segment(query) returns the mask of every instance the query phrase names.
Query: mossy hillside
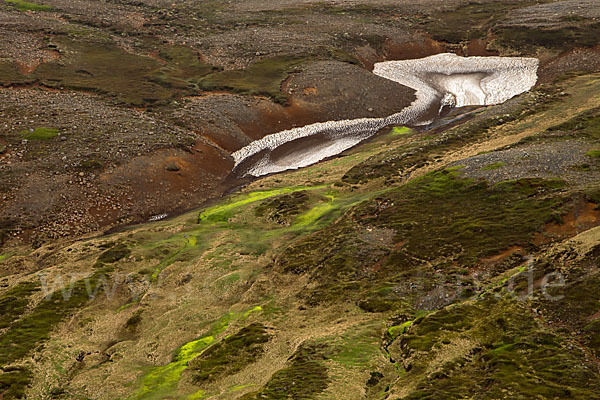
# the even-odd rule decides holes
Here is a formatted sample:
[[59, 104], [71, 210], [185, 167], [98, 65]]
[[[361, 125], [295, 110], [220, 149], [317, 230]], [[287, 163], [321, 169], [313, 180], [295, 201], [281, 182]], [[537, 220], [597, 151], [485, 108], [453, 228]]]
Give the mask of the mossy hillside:
[[[243, 261], [235, 258], [234, 254], [242, 255], [249, 260], [264, 256], [271, 252], [284, 240], [290, 240], [307, 232], [313, 231], [326, 224], [362, 198], [356, 195], [346, 196], [336, 196], [323, 185], [314, 186], [284, 187], [251, 192], [232, 197], [217, 205], [206, 208], [200, 213], [197, 224], [187, 221], [179, 232], [174, 234], [161, 230], [149, 231], [136, 235], [134, 245], [129, 244], [132, 258], [138, 260], [152, 260], [153, 266], [145, 268], [142, 274], [155, 283], [163, 270], [176, 263], [196, 260], [201, 257], [206, 261], [223, 272], [224, 276], [233, 273]], [[262, 218], [256, 218], [256, 213], [261, 213], [261, 206], [273, 211], [272, 206], [264, 205], [272, 201], [278, 204], [287, 203], [288, 195], [295, 198], [297, 192], [310, 193], [308, 203], [289, 216], [289, 224], [282, 225], [271, 220]], [[216, 244], [224, 234], [228, 242]], [[218, 285], [224, 290], [223, 282]], [[156, 223], [161, 226], [166, 223]], [[213, 251], [207, 252], [211, 247]], [[99, 265], [103, 264], [99, 259]]]
[[27, 310], [31, 296], [40, 290], [38, 282], [25, 281], [17, 284], [0, 295], [0, 330], [7, 328], [15, 321], [24, 315]]
[[220, 342], [210, 347], [200, 355], [189, 362], [188, 371], [193, 382], [198, 385], [206, 384], [237, 372], [256, 361], [263, 354], [263, 345], [268, 342], [271, 336], [265, 326], [257, 323], [254, 323], [243, 328], [239, 331], [227, 337]]
[[505, 166], [507, 164], [504, 162], [496, 162], [482, 167], [483, 170], [494, 170], [499, 169]]
[[[200, 61], [197, 55], [189, 48], [183, 46], [163, 47], [159, 54], [166, 60], [164, 65], [152, 58], [126, 52], [110, 40], [75, 39], [68, 36], [60, 36], [54, 41], [63, 54], [61, 60], [41, 64], [32, 75], [46, 86], [92, 91], [111, 96], [121, 102], [136, 105], [143, 105], [167, 101], [180, 95], [191, 94], [197, 90], [193, 81], [211, 72], [213, 68]], [[7, 76], [6, 84], [10, 84], [11, 77]]]
[[[433, 398], [442, 395], [446, 398], [459, 398], [476, 395], [480, 398], [491, 399], [510, 397], [540, 398], [592, 398], [598, 389], [598, 374], [586, 364], [585, 354], [575, 347], [566, 347], [567, 341], [546, 328], [539, 325], [525, 306], [512, 299], [497, 299], [491, 296], [479, 301], [469, 302], [441, 310], [414, 322], [407, 333], [399, 338], [392, 348], [392, 355], [398, 359], [404, 359], [407, 372], [396, 384], [398, 388], [417, 382], [416, 386], [406, 398], [414, 399]], [[486, 388], [485, 392], [478, 391], [483, 384]]]
[[[277, 261], [277, 265], [284, 273], [308, 273], [314, 282], [318, 282], [317, 288], [307, 292], [306, 298], [309, 303], [334, 300], [334, 295], [357, 299], [365, 310], [373, 312], [386, 311], [395, 306], [405, 307], [411, 296], [397, 297], [390, 288], [409, 278], [425, 288], [452, 281], [455, 270], [450, 268], [438, 278], [426, 263], [438, 260], [450, 260], [464, 266], [475, 265], [481, 258], [496, 254], [513, 245], [530, 246], [534, 234], [560, 215], [564, 201], [557, 194], [564, 185], [563, 181], [528, 179], [507, 182], [494, 186], [460, 177], [459, 170], [450, 169], [434, 172], [361, 203], [334, 224], [300, 240], [283, 251]], [[373, 240], [369, 235], [379, 231], [384, 235]], [[379, 282], [382, 290], [378, 290], [374, 282]]]
[[[145, 373], [141, 376], [138, 383], [139, 389], [128, 399], [161, 399], [171, 396], [180, 396], [178, 387], [184, 373], [188, 368], [192, 360], [200, 355], [212, 344], [216, 341], [219, 335], [226, 331], [232, 322], [245, 320], [255, 313], [262, 311], [260, 305], [241, 313], [236, 313], [230, 312], [225, 314], [220, 318], [209, 326], [207, 332], [198, 338], [179, 347], [174, 353], [172, 362], [167, 365], [147, 368]], [[224, 349], [229, 351], [231, 343]], [[252, 339], [256, 339], [256, 335], [252, 335]], [[186, 393], [190, 396], [194, 393]], [[238, 341], [233, 344], [239, 344]], [[217, 347], [221, 349], [222, 345]]]
[[310, 60], [304, 57], [289, 56], [289, 57], [282, 56], [280, 57], [270, 58], [259, 61], [251, 65], [246, 70], [225, 71], [213, 73], [198, 81], [200, 88], [206, 91], [225, 90], [230, 90], [239, 93], [254, 95], [264, 95], [273, 98], [276, 102], [285, 103], [287, 100], [286, 96], [281, 91], [281, 83], [287, 78], [290, 73], [294, 71], [303, 64]]
[[309, 200], [309, 194], [305, 191], [299, 191], [289, 194], [282, 195], [262, 202], [255, 210], [255, 215], [259, 217], [263, 217], [272, 222], [283, 225], [289, 225], [293, 217], [306, 210], [306, 205]]
[[[100, 270], [88, 278], [77, 281], [70, 287], [57, 290], [37, 304], [33, 310], [11, 324], [6, 331], [0, 335], [0, 365], [5, 371], [8, 366], [24, 358], [50, 338], [51, 331], [66, 317], [83, 306], [91, 300], [90, 293], [100, 294], [104, 290], [104, 286], [108, 280], [106, 271]], [[30, 372], [25, 369], [16, 369], [10, 375], [0, 375], [0, 379], [5, 387], [4, 399], [11, 397], [6, 397], [7, 393], [22, 393], [25, 387], [29, 382]]]
[[564, 132], [572, 136], [582, 136], [594, 140], [600, 140], [600, 108], [595, 108], [585, 111], [563, 123], [547, 129], [547, 133], [560, 132]]
[[[364, 224], [374, 223], [379, 226], [394, 229], [396, 233], [395, 242], [405, 242], [401, 249], [416, 257], [432, 260], [441, 257], [450, 257], [465, 265], [473, 265], [478, 259], [495, 254], [513, 245], [529, 246], [533, 234], [541, 229], [545, 223], [558, 219], [563, 201], [554, 194], [565, 186], [565, 182], [558, 180], [526, 179], [502, 182], [494, 186], [460, 177], [459, 171], [447, 169], [429, 174], [413, 181], [404, 187], [379, 198], [378, 202], [391, 205], [380, 212], [372, 202], [357, 211], [358, 216], [363, 217]], [[422, 210], [425, 203], [429, 210]]]
[[315, 398], [327, 388], [329, 379], [327, 368], [323, 362], [328, 359], [328, 350], [327, 346], [310, 343], [303, 343], [290, 358], [286, 367], [276, 372], [262, 389], [255, 393], [251, 393], [242, 397], [244, 400], [259, 399], [270, 399], [274, 400], [294, 398], [295, 399], [306, 399]]
[[195, 357], [199, 355], [215, 341], [215, 337], [226, 330], [234, 316], [233, 313], [227, 313], [209, 327], [208, 332], [204, 335], [179, 347], [175, 352], [173, 357], [173, 361], [166, 365], [147, 368], [147, 371], [140, 378], [138, 383], [139, 389], [128, 399], [162, 399], [177, 393], [180, 380], [190, 361]]
[[198, 218], [198, 222], [226, 222], [233, 214], [233, 210], [245, 205], [277, 196], [290, 193], [309, 190], [313, 189], [314, 190], [322, 188], [324, 186], [315, 186], [311, 187], [303, 186], [298, 186], [296, 187], [287, 187], [253, 192], [232, 198], [222, 204], [210, 207], [202, 211]]

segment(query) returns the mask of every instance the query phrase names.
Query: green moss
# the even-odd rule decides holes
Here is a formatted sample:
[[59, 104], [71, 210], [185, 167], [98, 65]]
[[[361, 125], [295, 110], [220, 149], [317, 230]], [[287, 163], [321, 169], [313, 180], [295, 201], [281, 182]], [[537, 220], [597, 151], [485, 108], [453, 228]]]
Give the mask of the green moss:
[[327, 201], [322, 201], [318, 203], [307, 211], [294, 220], [294, 226], [299, 227], [303, 227], [308, 226], [313, 224], [320, 219], [330, 212], [336, 209], [336, 206], [334, 202], [335, 196], [331, 194], [327, 196]]
[[21, 0], [4, 0], [6, 3], [11, 5], [21, 11], [52, 11], [53, 7], [47, 5], [43, 5], [29, 2]]
[[88, 302], [92, 293], [96, 292], [96, 296], [103, 291], [107, 276], [105, 271], [99, 271], [87, 279], [83, 279], [73, 283], [72, 288], [65, 288], [65, 293], [61, 290], [57, 290], [41, 301], [30, 313], [13, 323], [7, 331], [0, 336], [0, 365], [6, 365], [22, 358], [48, 338], [51, 331], [62, 319]]
[[415, 131], [410, 128], [401, 126], [403, 127], [394, 127], [391, 132], [391, 135], [394, 136], [402, 136], [411, 134], [415, 132]]
[[59, 130], [55, 129], [45, 128], [36, 128], [31, 131], [25, 130], [20, 132], [24, 139], [31, 140], [48, 140], [53, 138], [59, 135]]
[[[587, 364], [584, 353], [575, 348], [566, 348], [567, 341], [538, 325], [526, 307], [514, 300], [496, 299], [491, 296], [481, 301], [465, 303], [436, 312], [414, 323], [409, 334], [401, 336], [399, 346], [393, 348], [392, 356], [396, 358], [409, 359], [407, 374], [398, 381], [397, 385], [401, 387], [409, 382], [417, 386], [404, 398], [413, 399], [436, 398], [456, 398], [475, 397], [483, 399], [514, 398], [593, 398], [598, 388], [597, 374]], [[472, 345], [463, 343], [459, 351], [452, 345], [457, 340], [463, 340], [468, 338]], [[436, 364], [436, 355], [444, 357], [447, 361], [442, 364]], [[485, 392], [478, 390], [485, 386]]]
[[189, 371], [193, 381], [196, 384], [202, 385], [235, 373], [241, 370], [259, 358], [263, 352], [263, 346], [270, 338], [266, 327], [260, 324], [254, 323], [242, 329], [236, 333], [227, 337], [222, 341], [210, 347], [200, 355], [189, 362]]
[[261, 60], [250, 66], [246, 70], [224, 71], [214, 73], [198, 81], [200, 88], [207, 91], [225, 90], [229, 90], [240, 93], [255, 95], [264, 95], [269, 96], [278, 102], [283, 103], [287, 101], [286, 95], [281, 92], [281, 83], [287, 78], [289, 74], [308, 61], [305, 57], [283, 57], [278, 57]]
[[288, 194], [281, 195], [263, 202], [255, 209], [255, 216], [264, 217], [270, 221], [282, 225], [289, 225], [293, 217], [299, 214], [302, 210], [306, 208], [306, 203], [310, 200], [307, 191], [298, 191]]
[[600, 150], [591, 150], [586, 153], [586, 155], [587, 155], [594, 158], [600, 158]]
[[553, 132], [560, 131], [569, 132], [573, 134], [586, 136], [595, 139], [600, 139], [600, 108], [595, 108], [584, 112], [559, 125], [547, 129], [547, 132]]
[[496, 162], [482, 167], [483, 170], [495, 170], [501, 168], [507, 164], [503, 162]]
[[176, 394], [178, 385], [184, 372], [192, 360], [202, 354], [216, 339], [216, 337], [227, 329], [232, 320], [237, 319], [246, 319], [250, 314], [261, 310], [261, 307], [255, 307], [241, 314], [235, 314], [231, 312], [224, 315], [218, 320], [211, 324], [207, 332], [199, 338], [184, 344], [175, 351], [172, 362], [166, 365], [150, 368], [140, 379], [140, 389], [129, 399], [163, 399]]
[[106, 264], [112, 264], [124, 258], [129, 256], [131, 253], [131, 251], [126, 244], [117, 244], [100, 254], [97, 260], [97, 265]]
[[235, 197], [224, 204], [217, 205], [209, 208], [200, 213], [198, 220], [201, 222], [227, 222], [233, 215], [233, 210], [244, 205], [276, 196], [293, 192], [318, 189], [324, 187], [322, 186], [306, 187], [303, 186], [299, 187], [294, 187], [274, 189], [265, 191], [258, 191]]
[[397, 338], [397, 337], [406, 333], [410, 327], [412, 325], [413, 321], [406, 321], [400, 325], [396, 325], [392, 326], [387, 329], [387, 333], [388, 335], [392, 340]]
[[125, 103], [140, 105], [167, 100], [173, 96], [174, 92], [152, 82], [147, 77], [152, 73], [160, 69], [161, 65], [154, 59], [125, 52], [114, 44], [109, 42], [89, 42], [77, 41], [64, 38], [58, 38], [57, 42], [60, 48], [65, 50], [65, 55], [61, 60], [40, 65], [34, 72], [34, 76], [47, 86], [56, 87], [63, 87], [76, 90], [84, 90], [93, 91], [112, 96]]
[[25, 391], [27, 387], [31, 382], [33, 375], [26, 367], [6, 367], [1, 369], [0, 376], [0, 394], [2, 395], [2, 399], [6, 400], [17, 399], [25, 399]]
[[10, 326], [11, 323], [23, 316], [26, 311], [31, 295], [40, 290], [38, 282], [21, 282], [3, 293], [0, 297], [0, 329], [4, 329]]
[[316, 397], [319, 393], [323, 392], [327, 387], [329, 379], [327, 369], [322, 362], [327, 359], [327, 349], [322, 346], [303, 344], [290, 358], [286, 367], [276, 372], [259, 392], [245, 397], [248, 399], [252, 398], [259, 399], [308, 399]]

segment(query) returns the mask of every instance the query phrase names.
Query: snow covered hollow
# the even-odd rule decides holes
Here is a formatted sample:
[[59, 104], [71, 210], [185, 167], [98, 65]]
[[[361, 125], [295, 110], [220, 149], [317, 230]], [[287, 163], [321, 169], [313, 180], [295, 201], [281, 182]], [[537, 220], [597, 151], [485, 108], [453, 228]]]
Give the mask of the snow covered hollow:
[[[537, 80], [538, 59], [532, 58], [510, 57], [461, 57], [454, 54], [444, 53], [420, 59], [376, 63], [372, 73], [416, 90], [416, 100], [409, 106], [397, 113], [385, 118], [366, 118], [318, 123], [275, 133], [253, 142], [232, 154], [235, 162], [234, 169], [238, 168], [243, 175], [259, 176], [307, 166], [340, 153], [354, 146], [389, 125], [416, 125], [431, 122], [421, 120], [434, 107], [439, 112], [443, 106], [461, 107], [471, 105], [492, 105], [501, 103], [532, 88]], [[303, 146], [302, 141], [312, 137], [321, 139], [317, 145]]]

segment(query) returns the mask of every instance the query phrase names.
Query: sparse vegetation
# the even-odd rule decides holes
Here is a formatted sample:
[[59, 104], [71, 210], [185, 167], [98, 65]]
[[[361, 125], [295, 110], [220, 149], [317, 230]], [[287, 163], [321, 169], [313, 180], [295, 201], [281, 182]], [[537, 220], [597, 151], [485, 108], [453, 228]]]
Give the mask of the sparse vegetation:
[[34, 128], [36, 129], [27, 130], [20, 132], [24, 139], [31, 140], [48, 140], [53, 138], [59, 135], [59, 131], [57, 129], [45, 128]]
[[22, 0], [3, 0], [7, 3], [13, 6], [21, 11], [52, 11], [53, 7], [45, 5], [29, 2]]
[[264, 95], [269, 96], [279, 103], [285, 103], [287, 100], [286, 96], [281, 91], [281, 83], [287, 78], [289, 74], [308, 61], [308, 58], [294, 56], [286, 57], [282, 57], [270, 58], [259, 61], [244, 70], [228, 71], [216, 72], [202, 79], [198, 82], [201, 89], [208, 91], [221, 90], [225, 89], [240, 93], [255, 95]]

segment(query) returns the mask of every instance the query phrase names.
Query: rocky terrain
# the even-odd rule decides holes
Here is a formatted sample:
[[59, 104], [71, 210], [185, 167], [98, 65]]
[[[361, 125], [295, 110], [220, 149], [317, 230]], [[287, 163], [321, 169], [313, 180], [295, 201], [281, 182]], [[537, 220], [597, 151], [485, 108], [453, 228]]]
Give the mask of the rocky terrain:
[[[600, 95], [600, 7], [595, 0], [450, 0], [245, 1], [80, 0], [0, 1], [0, 165], [0, 399], [467, 399], [597, 399], [600, 395]], [[539, 59], [538, 83], [530, 90], [495, 106], [476, 106], [450, 111], [428, 127], [389, 126], [370, 140], [335, 157], [307, 167], [251, 180], [232, 174], [234, 152], [266, 135], [322, 121], [387, 117], [414, 101], [415, 91], [371, 73], [377, 62], [418, 58], [445, 52], [461, 55], [533, 57]]]

